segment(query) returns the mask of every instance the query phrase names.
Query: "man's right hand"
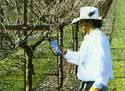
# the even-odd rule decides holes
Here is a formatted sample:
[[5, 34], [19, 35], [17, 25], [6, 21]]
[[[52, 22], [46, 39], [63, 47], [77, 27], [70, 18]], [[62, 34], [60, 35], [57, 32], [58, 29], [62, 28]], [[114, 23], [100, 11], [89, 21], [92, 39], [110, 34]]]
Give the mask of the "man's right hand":
[[64, 56], [67, 52], [67, 49], [63, 47], [61, 47], [61, 49]]

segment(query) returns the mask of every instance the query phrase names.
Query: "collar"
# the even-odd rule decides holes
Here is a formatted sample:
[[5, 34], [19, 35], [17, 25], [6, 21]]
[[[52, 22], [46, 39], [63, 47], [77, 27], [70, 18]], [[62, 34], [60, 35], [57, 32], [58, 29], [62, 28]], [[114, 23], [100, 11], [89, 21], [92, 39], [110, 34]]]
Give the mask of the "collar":
[[99, 28], [95, 28], [94, 30], [89, 32], [89, 34], [87, 33], [84, 37], [84, 39], [86, 39], [90, 37], [92, 35], [100, 31], [100, 29]]

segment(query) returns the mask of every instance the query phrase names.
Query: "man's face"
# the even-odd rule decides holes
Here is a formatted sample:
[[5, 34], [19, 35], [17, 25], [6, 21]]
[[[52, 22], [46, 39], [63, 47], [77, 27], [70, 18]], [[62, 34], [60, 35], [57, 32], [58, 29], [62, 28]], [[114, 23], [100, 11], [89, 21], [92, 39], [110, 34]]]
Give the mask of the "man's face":
[[78, 23], [81, 23], [79, 24], [82, 32], [85, 32], [89, 30], [90, 26], [90, 21], [88, 20], [82, 20]]

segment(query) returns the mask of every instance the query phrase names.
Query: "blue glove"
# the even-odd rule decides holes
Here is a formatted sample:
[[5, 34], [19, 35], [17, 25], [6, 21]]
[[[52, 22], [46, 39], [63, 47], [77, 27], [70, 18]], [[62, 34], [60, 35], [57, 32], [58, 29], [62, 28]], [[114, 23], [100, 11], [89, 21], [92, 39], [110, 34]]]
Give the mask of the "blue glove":
[[62, 54], [62, 52], [58, 45], [57, 40], [50, 40], [50, 44], [52, 48], [56, 51], [57, 54]]

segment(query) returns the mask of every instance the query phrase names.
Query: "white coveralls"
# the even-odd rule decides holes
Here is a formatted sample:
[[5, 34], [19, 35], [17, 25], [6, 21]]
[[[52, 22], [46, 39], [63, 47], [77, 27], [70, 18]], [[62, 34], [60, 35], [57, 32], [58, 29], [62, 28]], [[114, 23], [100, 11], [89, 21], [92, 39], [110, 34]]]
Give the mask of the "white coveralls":
[[68, 50], [66, 54], [64, 56], [69, 63], [72, 63], [78, 65], [78, 69], [77, 76], [79, 80], [86, 81], [95, 81], [93, 85], [95, 87], [101, 89], [103, 85], [107, 86], [108, 82], [108, 80], [112, 78], [112, 67], [111, 58], [109, 42], [106, 36], [103, 32], [101, 32], [99, 28], [97, 28], [95, 29], [88, 34], [86, 34], [82, 43], [78, 52], [74, 52], [70, 50]]

